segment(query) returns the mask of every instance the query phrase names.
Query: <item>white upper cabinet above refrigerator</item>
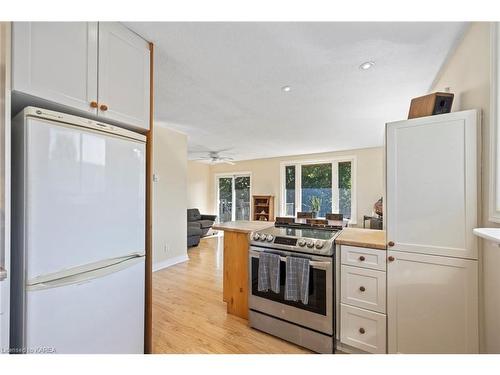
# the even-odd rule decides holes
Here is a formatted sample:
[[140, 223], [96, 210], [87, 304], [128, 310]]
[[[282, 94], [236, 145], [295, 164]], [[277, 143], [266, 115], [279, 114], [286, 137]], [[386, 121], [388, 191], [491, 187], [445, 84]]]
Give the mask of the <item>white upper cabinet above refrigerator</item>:
[[30, 105], [35, 105], [55, 110], [103, 119], [137, 130], [149, 130], [150, 96], [150, 52], [149, 43], [120, 23], [116, 22], [14, 22], [12, 39], [13, 43], [13, 103], [16, 111]]
[[97, 59], [98, 27], [97, 22], [13, 22], [13, 75], [12, 86], [13, 90], [37, 97], [93, 114], [97, 114], [97, 109], [90, 104], [97, 101]]
[[150, 73], [150, 55], [149, 44], [143, 39], [119, 23], [103, 22], [99, 24], [99, 116], [141, 127], [149, 123], [150, 103], [150, 83], [149, 79]]
[[387, 237], [389, 250], [393, 250], [470, 259], [477, 259], [477, 240], [472, 232], [477, 223], [477, 152], [478, 112], [473, 110], [391, 123], [387, 125], [386, 137], [387, 213]]

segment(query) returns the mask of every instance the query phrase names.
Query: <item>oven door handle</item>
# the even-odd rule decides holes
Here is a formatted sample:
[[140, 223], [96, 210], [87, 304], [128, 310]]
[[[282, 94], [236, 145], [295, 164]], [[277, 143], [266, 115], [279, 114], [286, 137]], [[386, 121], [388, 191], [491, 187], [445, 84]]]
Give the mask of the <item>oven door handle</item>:
[[[331, 262], [321, 261], [316, 261], [310, 260], [309, 263], [310, 266], [315, 269], [327, 270], [331, 264]], [[284, 257], [280, 256], [280, 261], [285, 262], [286, 262], [286, 257]], [[252, 255], [252, 257], [259, 258], [259, 256], [257, 255]]]

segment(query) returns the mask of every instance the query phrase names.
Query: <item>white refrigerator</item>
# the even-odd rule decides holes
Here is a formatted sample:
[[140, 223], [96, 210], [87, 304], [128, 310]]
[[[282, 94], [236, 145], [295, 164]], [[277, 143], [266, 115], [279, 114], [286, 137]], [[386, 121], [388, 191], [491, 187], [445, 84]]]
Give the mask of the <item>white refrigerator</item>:
[[12, 122], [12, 227], [11, 348], [14, 352], [45, 353], [143, 353], [144, 334], [145, 246], [145, 136], [111, 125], [39, 108], [27, 107]]

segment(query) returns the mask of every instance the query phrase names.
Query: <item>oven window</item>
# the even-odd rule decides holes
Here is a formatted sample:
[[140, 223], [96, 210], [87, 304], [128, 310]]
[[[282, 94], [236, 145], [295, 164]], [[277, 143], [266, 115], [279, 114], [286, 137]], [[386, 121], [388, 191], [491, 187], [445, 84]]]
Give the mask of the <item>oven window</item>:
[[308, 303], [306, 306], [301, 302], [286, 301], [284, 298], [286, 271], [286, 262], [280, 262], [280, 293], [278, 294], [271, 291], [265, 292], [258, 292], [258, 279], [259, 259], [253, 257], [251, 258], [252, 282], [251, 289], [253, 295], [308, 311], [326, 316], [326, 302], [327, 298], [326, 293], [326, 287], [327, 283], [326, 276], [326, 271], [313, 268], [310, 269], [309, 288], [309, 298]]

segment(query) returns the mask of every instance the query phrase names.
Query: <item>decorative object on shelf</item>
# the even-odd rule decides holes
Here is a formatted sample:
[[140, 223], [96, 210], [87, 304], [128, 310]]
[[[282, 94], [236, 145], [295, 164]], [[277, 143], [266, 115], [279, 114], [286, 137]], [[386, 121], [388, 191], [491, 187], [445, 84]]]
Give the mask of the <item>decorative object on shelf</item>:
[[411, 100], [410, 108], [408, 118], [409, 119], [435, 115], [448, 113], [451, 112], [452, 105], [454, 97], [454, 93], [444, 92], [437, 92], [431, 94], [415, 98]]
[[252, 197], [253, 201], [253, 206], [252, 204], [253, 209], [252, 220], [261, 221], [274, 221], [274, 196], [270, 195], [255, 195]]
[[373, 212], [374, 212], [371, 216], [365, 215], [363, 217], [363, 228], [366, 228], [366, 221], [368, 220], [370, 221], [369, 228], [372, 229], [379, 229], [379, 230], [383, 229], [383, 197], [382, 197], [374, 204], [373, 208]]
[[374, 205], [374, 211], [378, 216], [382, 217], [383, 215], [383, 197], [381, 197]]

